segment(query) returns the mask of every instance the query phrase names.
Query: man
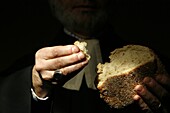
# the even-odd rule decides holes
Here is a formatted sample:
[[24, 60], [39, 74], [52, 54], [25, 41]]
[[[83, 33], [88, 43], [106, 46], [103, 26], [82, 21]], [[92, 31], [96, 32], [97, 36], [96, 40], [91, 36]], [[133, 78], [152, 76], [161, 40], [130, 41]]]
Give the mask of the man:
[[[38, 50], [35, 55], [35, 61], [31, 59], [30, 65], [5, 76], [1, 82], [0, 97], [0, 113], [33, 113], [37, 112], [44, 113], [125, 113], [129, 112], [132, 113], [144, 113], [149, 112], [158, 113], [156, 112], [168, 113], [169, 106], [166, 102], [169, 97], [170, 78], [169, 75], [158, 75], [154, 78], [145, 78], [144, 83], [146, 84], [147, 88], [141, 85], [137, 85], [134, 89], [137, 93], [134, 97], [135, 103], [123, 109], [114, 109], [110, 107], [100, 99], [98, 91], [97, 91], [94, 83], [96, 75], [96, 67], [98, 63], [108, 61], [108, 57], [111, 51], [118, 47], [129, 44], [115, 35], [112, 27], [109, 23], [109, 17], [111, 13], [112, 0], [50, 0], [49, 2], [53, 13], [63, 26], [62, 30], [55, 38], [53, 42], [49, 44], [49, 47], [44, 47]], [[77, 40], [87, 42], [88, 46], [88, 51], [91, 56], [90, 60], [86, 59], [85, 54], [76, 46], [72, 44]], [[143, 109], [143, 104], [147, 105], [150, 109]], [[55, 76], [55, 75], [63, 74], [61, 79]]]

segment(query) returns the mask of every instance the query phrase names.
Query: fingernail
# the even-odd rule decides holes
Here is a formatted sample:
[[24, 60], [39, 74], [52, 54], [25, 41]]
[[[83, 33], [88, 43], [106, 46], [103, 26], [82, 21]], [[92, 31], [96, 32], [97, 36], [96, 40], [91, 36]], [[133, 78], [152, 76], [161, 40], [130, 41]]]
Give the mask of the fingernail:
[[79, 60], [83, 59], [85, 56], [81, 51], [78, 55]]
[[140, 93], [142, 91], [143, 87], [141, 85], [137, 85], [134, 89], [136, 92]]
[[74, 46], [72, 48], [72, 53], [77, 53], [79, 51], [78, 47]]
[[140, 98], [140, 96], [138, 95], [136, 95], [132, 98], [135, 100], [139, 100]]

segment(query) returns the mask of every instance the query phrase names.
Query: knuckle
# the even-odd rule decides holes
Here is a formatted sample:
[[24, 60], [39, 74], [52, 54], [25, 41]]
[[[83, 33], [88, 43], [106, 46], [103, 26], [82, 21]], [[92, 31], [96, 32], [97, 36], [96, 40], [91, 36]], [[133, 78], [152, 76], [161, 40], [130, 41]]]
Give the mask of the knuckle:
[[35, 66], [36, 70], [41, 71], [39, 70], [44, 70], [46, 67], [45, 61], [43, 60], [39, 60], [41, 59], [35, 61]]
[[64, 66], [64, 62], [63, 61], [58, 59], [55, 64], [56, 65], [52, 65], [54, 66], [53, 69], [57, 69], [63, 67]]
[[63, 68], [61, 69], [60, 70], [63, 75], [66, 75], [70, 72], [66, 71], [67, 70]]
[[51, 78], [52, 77], [45, 75], [47, 76], [43, 76], [41, 77], [45, 80], [50, 80]]
[[39, 54], [41, 53], [41, 50], [38, 50], [35, 54], [35, 58], [39, 58]]
[[59, 56], [59, 54], [57, 50], [58, 49], [53, 48], [52, 50], [51, 48], [51, 54], [50, 52], [51, 56]]
[[38, 72], [39, 71], [42, 69], [42, 66], [37, 64], [36, 63], [35, 68]]
[[44, 72], [43, 70], [41, 74], [42, 76], [43, 81], [44, 80], [48, 80], [52, 79], [53, 75], [51, 72], [51, 71], [44, 70]]

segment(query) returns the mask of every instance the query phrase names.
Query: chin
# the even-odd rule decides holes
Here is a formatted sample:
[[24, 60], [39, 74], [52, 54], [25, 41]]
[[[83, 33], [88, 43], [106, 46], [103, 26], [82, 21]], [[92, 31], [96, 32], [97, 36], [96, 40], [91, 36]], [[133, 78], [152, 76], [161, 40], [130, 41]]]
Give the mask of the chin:
[[102, 11], [94, 12], [83, 11], [79, 12], [75, 11], [69, 12], [71, 11], [67, 11], [67, 12], [60, 14], [62, 13], [58, 13], [57, 17], [59, 20], [64, 26], [65, 27], [72, 32], [75, 32], [80, 34], [81, 33], [83, 35], [89, 35], [91, 36], [93, 34], [106, 23], [108, 18], [107, 14], [103, 11], [102, 13]]
[[75, 18], [78, 20], [75, 20], [75, 24], [77, 21], [77, 27], [80, 29], [84, 29], [86, 31], [92, 31], [100, 28], [105, 25], [108, 19], [105, 15], [84, 15], [78, 18]]

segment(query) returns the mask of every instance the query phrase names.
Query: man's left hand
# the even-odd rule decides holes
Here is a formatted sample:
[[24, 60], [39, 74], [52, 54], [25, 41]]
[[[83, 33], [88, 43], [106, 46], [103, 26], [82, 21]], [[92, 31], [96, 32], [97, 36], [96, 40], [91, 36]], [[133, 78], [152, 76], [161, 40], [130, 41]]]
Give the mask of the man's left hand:
[[134, 96], [134, 100], [138, 101], [141, 108], [144, 109], [145, 109], [147, 105], [147, 108], [150, 110], [154, 113], [170, 113], [170, 75], [157, 75], [153, 78], [149, 77], [145, 77], [143, 80], [144, 85], [138, 85], [135, 87], [135, 91], [139, 94]]

